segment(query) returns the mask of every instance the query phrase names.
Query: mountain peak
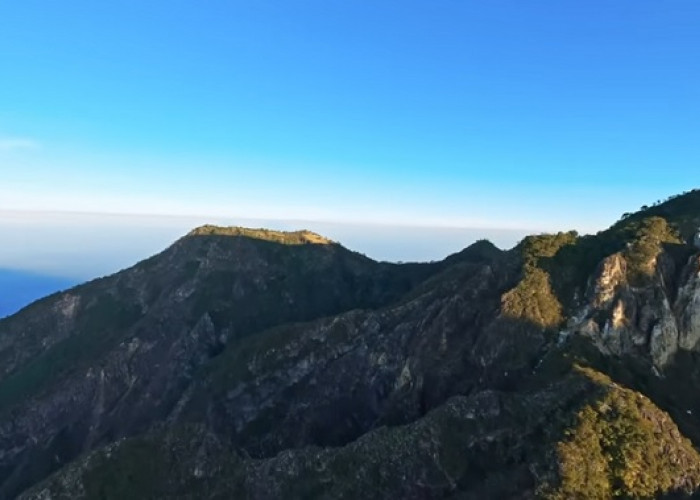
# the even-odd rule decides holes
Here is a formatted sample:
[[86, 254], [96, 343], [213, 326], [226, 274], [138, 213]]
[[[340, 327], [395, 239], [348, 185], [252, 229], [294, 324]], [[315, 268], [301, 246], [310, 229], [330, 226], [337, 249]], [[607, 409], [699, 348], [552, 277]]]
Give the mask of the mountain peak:
[[187, 237], [204, 236], [219, 236], [242, 237], [267, 241], [289, 245], [318, 244], [322, 245], [333, 244], [333, 241], [318, 234], [307, 230], [300, 230], [288, 232], [284, 231], [271, 230], [262, 228], [249, 228], [237, 226], [219, 226], [207, 224], [196, 228], [188, 233]]
[[643, 205], [638, 212], [623, 214], [621, 219], [614, 225], [612, 229], [618, 229], [623, 228], [649, 217], [662, 217], [678, 231], [686, 241], [691, 242], [700, 225], [700, 189], [695, 188], [677, 195], [671, 196], [665, 200], [659, 200], [650, 205]]
[[0, 498], [85, 498], [249, 497], [254, 498], [547, 498], [683, 498], [700, 492], [700, 405], [697, 395], [700, 390], [700, 254], [687, 242], [700, 223], [700, 191], [692, 191], [642, 208], [595, 235], [579, 236], [575, 231], [527, 236], [513, 250], [503, 251], [484, 239], [439, 262], [400, 264], [377, 262], [310, 231], [291, 232], [207, 225], [195, 229], [163, 252], [117, 274], [53, 295], [0, 322]]

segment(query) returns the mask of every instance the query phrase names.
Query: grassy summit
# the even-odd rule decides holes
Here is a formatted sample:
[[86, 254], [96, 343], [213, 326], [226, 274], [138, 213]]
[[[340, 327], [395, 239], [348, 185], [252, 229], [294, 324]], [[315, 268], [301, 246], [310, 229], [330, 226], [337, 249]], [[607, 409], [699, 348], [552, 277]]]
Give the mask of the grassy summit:
[[189, 232], [187, 236], [236, 236], [262, 240], [289, 245], [316, 244], [332, 244], [334, 242], [316, 233], [306, 230], [302, 230], [290, 232], [265, 229], [261, 228], [255, 229], [236, 226], [226, 226], [204, 225]]
[[[32, 485], [24, 498], [425, 498], [681, 498], [700, 492], [699, 422], [700, 351], [680, 349], [657, 371], [658, 351], [680, 338], [682, 327], [694, 324], [698, 250], [690, 244], [700, 220], [700, 191], [692, 191], [627, 215], [604, 232], [581, 236], [574, 231], [529, 236], [507, 252], [483, 240], [440, 262], [421, 264], [382, 264], [309, 231], [288, 232], [207, 225], [195, 229], [163, 252], [124, 271], [40, 301], [0, 323], [0, 429], [0, 498], [12, 498]], [[625, 328], [607, 328], [614, 319]]]

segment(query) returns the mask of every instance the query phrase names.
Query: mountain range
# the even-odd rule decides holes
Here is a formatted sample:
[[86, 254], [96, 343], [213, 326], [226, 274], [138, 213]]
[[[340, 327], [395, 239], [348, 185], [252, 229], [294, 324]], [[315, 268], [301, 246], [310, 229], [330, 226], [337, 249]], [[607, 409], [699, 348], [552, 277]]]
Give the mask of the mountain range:
[[314, 233], [208, 226], [196, 228], [162, 252], [120, 272], [44, 298], [0, 321], [0, 498], [44, 499], [207, 498], [360, 498], [455, 499], [687, 498], [700, 493], [700, 251], [694, 241], [700, 222], [700, 190], [693, 190], [624, 216], [604, 232], [583, 236], [574, 232], [532, 235], [505, 252], [484, 239], [439, 262], [400, 264], [377, 262]]

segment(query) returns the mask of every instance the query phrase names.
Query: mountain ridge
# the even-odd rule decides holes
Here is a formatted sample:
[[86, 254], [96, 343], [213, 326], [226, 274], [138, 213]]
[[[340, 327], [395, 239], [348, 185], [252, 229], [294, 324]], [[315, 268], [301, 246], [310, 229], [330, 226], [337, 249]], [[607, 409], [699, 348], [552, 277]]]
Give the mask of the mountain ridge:
[[[353, 498], [360, 491], [374, 497], [437, 498], [560, 498], [624, 495], [633, 498], [690, 496], [700, 485], [700, 459], [694, 447], [700, 443], [694, 388], [700, 389], [700, 349], [700, 261], [692, 244], [693, 226], [700, 223], [700, 191], [694, 190], [626, 217], [596, 235], [580, 236], [574, 232], [529, 236], [508, 252], [481, 241], [435, 264], [379, 264], [316, 235], [203, 226], [159, 254], [117, 274], [38, 304], [0, 322], [0, 354], [5, 370], [0, 378], [0, 496], [7, 499], [34, 485], [23, 498], [62, 497], [117, 498], [126, 494], [165, 498], [224, 497], [232, 491], [258, 499], [296, 491], [296, 497]], [[73, 370], [49, 372], [48, 386], [31, 373], [32, 366], [45, 367], [47, 354], [75, 338], [100, 340], [101, 354], [63, 352]], [[167, 463], [181, 478], [155, 471], [149, 479], [126, 466], [126, 478], [110, 476], [109, 468], [137, 456]], [[6, 399], [7, 386], [21, 375], [40, 389]], [[601, 447], [590, 463], [575, 460], [594, 441]], [[52, 314], [63, 314], [72, 299], [75, 318], [62, 327]], [[582, 480], [581, 467], [589, 467], [596, 480]], [[49, 446], [25, 441], [40, 434]], [[493, 441], [477, 439], [482, 428]], [[158, 450], [171, 450], [172, 458], [164, 459]], [[675, 387], [689, 374], [684, 391]], [[67, 468], [40, 482], [61, 465]], [[341, 482], [360, 473], [355, 484]], [[455, 425], [440, 424], [446, 414]], [[657, 438], [666, 452], [658, 454]]]
[[336, 243], [331, 240], [323, 236], [308, 230], [283, 231], [260, 228], [255, 229], [238, 226], [219, 226], [207, 224], [196, 228], [187, 233], [186, 237], [203, 236], [237, 236], [266, 241], [270, 241], [285, 244], [331, 244]]

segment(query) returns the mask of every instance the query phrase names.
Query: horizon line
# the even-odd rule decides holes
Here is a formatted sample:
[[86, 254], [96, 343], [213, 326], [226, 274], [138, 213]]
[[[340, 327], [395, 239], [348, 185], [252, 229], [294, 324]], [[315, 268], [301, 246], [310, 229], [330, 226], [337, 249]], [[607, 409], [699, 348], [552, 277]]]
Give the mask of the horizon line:
[[[561, 229], [556, 230], [533, 226], [524, 226], [518, 227], [498, 225], [499, 224], [489, 225], [481, 223], [467, 224], [441, 223], [437, 222], [433, 223], [425, 222], [413, 223], [402, 221], [337, 220], [326, 219], [271, 217], [266, 218], [251, 216], [211, 214], [198, 213], [187, 214], [132, 212], [59, 210], [0, 208], [0, 216], [4, 214], [13, 215], [97, 216], [115, 218], [143, 218], [179, 220], [194, 219], [214, 220], [219, 219], [230, 220], [278, 222], [291, 223], [309, 223], [348, 226], [371, 227], [381, 227], [456, 230], [481, 230], [511, 232], [525, 232], [536, 234], [563, 232], [574, 230], [583, 234], [593, 234], [605, 228], [594, 228], [580, 229], [572, 227], [565, 230]], [[211, 222], [203, 222], [202, 224], [218, 225]], [[301, 227], [296, 230], [303, 230], [308, 228]]]

